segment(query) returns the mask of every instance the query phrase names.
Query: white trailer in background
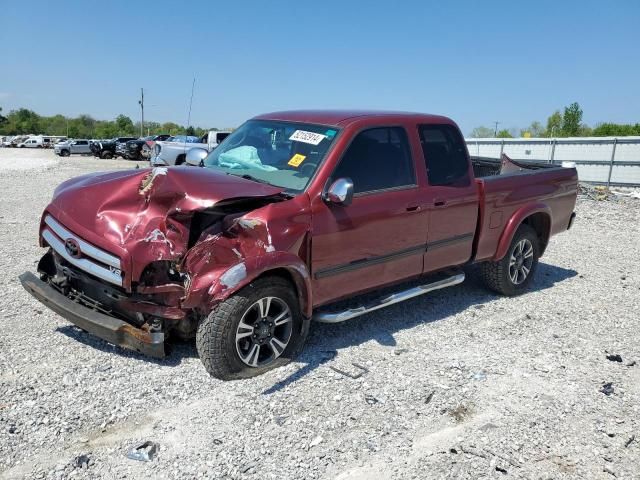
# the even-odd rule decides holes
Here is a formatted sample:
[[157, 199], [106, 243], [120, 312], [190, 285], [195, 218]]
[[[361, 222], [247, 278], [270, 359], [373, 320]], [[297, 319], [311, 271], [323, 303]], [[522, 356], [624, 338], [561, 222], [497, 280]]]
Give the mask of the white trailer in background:
[[629, 136], [627, 137], [585, 137], [549, 138], [465, 138], [470, 155], [479, 157], [498, 158], [504, 153], [514, 160], [540, 162], [562, 165], [563, 162], [574, 162], [577, 169], [580, 181], [589, 183], [622, 186], [640, 186], [640, 136]]

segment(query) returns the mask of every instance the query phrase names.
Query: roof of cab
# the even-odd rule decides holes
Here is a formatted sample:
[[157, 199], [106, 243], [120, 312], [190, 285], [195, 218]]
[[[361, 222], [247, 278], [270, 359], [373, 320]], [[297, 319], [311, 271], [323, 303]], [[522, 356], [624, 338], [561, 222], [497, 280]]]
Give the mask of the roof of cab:
[[287, 111], [275, 112], [258, 115], [253, 119], [268, 120], [274, 120], [321, 124], [330, 126], [343, 127], [349, 124], [362, 120], [383, 117], [388, 121], [395, 121], [411, 119], [416, 121], [416, 123], [454, 123], [448, 118], [443, 116], [409, 112], [382, 111], [372, 110], [296, 110], [292, 111]]

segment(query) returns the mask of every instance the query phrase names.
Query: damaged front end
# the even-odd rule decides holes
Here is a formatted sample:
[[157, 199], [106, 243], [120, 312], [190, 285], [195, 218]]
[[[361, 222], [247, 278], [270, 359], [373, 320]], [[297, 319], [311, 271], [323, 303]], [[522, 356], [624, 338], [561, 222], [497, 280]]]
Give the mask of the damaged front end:
[[205, 298], [212, 284], [222, 283], [227, 288], [237, 287], [247, 275], [245, 259], [276, 252], [266, 220], [250, 218], [250, 213], [286, 199], [278, 188], [188, 167], [171, 169], [159, 167], [152, 170], [89, 176], [66, 182], [57, 189], [41, 223], [40, 244], [49, 248], [38, 264], [39, 277], [28, 272], [19, 277], [25, 289], [44, 304], [84, 330], [115, 344], [155, 357], [165, 356], [165, 340], [170, 336], [186, 339], [194, 336], [200, 319], [211, 308], [212, 300]]

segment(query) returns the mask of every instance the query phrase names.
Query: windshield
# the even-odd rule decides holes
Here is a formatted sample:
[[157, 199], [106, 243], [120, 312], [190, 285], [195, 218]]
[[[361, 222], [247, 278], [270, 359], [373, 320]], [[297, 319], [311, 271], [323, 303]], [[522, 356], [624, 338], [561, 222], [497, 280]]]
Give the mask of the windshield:
[[296, 192], [303, 191], [316, 171], [337, 135], [339, 129], [318, 125], [293, 123], [267, 120], [250, 120], [232, 133], [204, 159], [204, 166], [218, 171], [267, 183]]

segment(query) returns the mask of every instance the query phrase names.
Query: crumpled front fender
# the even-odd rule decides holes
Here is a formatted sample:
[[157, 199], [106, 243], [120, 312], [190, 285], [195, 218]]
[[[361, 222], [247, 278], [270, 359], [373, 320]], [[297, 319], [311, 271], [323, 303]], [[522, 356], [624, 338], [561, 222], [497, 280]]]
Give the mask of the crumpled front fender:
[[269, 252], [259, 256], [242, 259], [233, 265], [212, 269], [204, 273], [195, 275], [191, 278], [184, 301], [182, 303], [182, 308], [199, 308], [209, 310], [249, 284], [257, 278], [270, 273], [289, 275], [293, 281], [300, 301], [300, 310], [306, 318], [311, 317], [312, 309], [311, 278], [307, 267], [298, 256], [286, 252]]

